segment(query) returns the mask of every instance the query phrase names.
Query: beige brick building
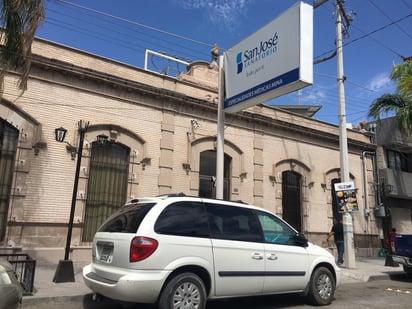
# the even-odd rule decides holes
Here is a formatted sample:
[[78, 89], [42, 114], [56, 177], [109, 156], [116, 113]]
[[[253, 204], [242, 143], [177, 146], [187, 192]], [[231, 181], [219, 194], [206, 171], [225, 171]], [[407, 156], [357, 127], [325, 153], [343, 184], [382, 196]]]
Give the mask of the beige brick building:
[[[9, 250], [28, 252], [37, 259], [50, 259], [63, 256], [77, 159], [76, 150], [79, 136], [76, 125], [80, 119], [91, 122], [85, 136], [76, 204], [72, 242], [72, 259], [81, 259], [89, 255], [91, 238], [97, 227], [114, 209], [130, 198], [180, 192], [192, 195], [213, 196], [214, 189], [212, 179], [215, 158], [218, 78], [218, 72], [206, 62], [191, 63], [187, 72], [175, 78], [158, 74], [42, 40], [36, 40], [33, 46], [34, 60], [27, 91], [21, 96], [16, 88], [17, 75], [12, 72], [7, 76], [3, 98], [0, 105], [0, 122], [2, 147], [0, 151], [0, 221], [3, 226], [0, 237], [0, 247]], [[225, 132], [225, 197], [234, 200], [241, 200], [270, 210], [282, 216], [314, 242], [326, 247], [325, 238], [338, 212], [332, 184], [339, 180], [339, 131], [337, 126], [279, 108], [259, 105], [233, 115], [226, 115]], [[374, 216], [375, 198], [372, 161], [370, 157], [361, 158], [362, 152], [376, 150], [367, 135], [355, 130], [348, 130], [349, 165], [351, 179], [355, 184], [360, 211], [353, 214], [356, 255], [377, 255], [382, 219]], [[55, 128], [67, 128], [66, 144], [55, 141]], [[108, 136], [109, 142], [102, 146], [97, 144], [96, 137], [102, 134]]]

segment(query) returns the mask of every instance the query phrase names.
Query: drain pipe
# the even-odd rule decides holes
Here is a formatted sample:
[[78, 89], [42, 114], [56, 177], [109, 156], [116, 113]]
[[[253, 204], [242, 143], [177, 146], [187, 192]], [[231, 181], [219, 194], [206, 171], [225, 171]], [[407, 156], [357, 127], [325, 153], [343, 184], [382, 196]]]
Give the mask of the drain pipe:
[[[375, 170], [376, 162], [376, 153], [374, 152], [367, 151], [363, 151], [361, 156], [362, 162], [363, 172], [363, 176], [364, 198], [364, 207], [365, 227], [364, 232], [366, 236], [367, 231], [368, 233], [369, 227], [369, 221], [370, 211], [368, 203], [368, 190], [367, 173], [366, 164], [365, 160], [367, 155], [371, 155], [373, 162], [373, 178], [374, 184], [376, 184], [375, 180], [376, 174], [376, 168]], [[371, 243], [369, 242], [370, 250], [371, 248]], [[376, 188], [375, 186], [375, 190], [376, 192]], [[376, 194], [375, 197], [376, 199]]]
[[[366, 164], [365, 159], [367, 155], [368, 155], [372, 156], [373, 164], [373, 177], [374, 185], [376, 185], [375, 176], [376, 178], [376, 153], [374, 152], [367, 151], [363, 151], [361, 157], [362, 161], [363, 173], [363, 177], [364, 195], [365, 195], [364, 199], [365, 203], [364, 208], [364, 215], [366, 218], [369, 217], [370, 209], [369, 211], [368, 200], [368, 194], [367, 175]], [[375, 191], [375, 196], [379, 197], [379, 193], [377, 195]], [[380, 204], [378, 200], [377, 201], [378, 205]], [[376, 187], [375, 190], [376, 192]]]

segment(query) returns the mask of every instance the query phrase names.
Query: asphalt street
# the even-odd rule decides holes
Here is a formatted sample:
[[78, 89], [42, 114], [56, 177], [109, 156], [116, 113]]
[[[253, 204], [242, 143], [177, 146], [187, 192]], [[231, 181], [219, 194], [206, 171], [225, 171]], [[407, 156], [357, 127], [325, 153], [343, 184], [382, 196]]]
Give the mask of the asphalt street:
[[[335, 299], [331, 305], [326, 307], [331, 309], [364, 309], [368, 308], [381, 309], [404, 308], [412, 308], [412, 278], [403, 273], [399, 273], [385, 278], [374, 279], [367, 282], [359, 282], [342, 284], [335, 294]], [[263, 297], [254, 297], [226, 300], [213, 301], [208, 303], [207, 309], [272, 309], [285, 308], [292, 309], [305, 307], [306, 308], [319, 308], [307, 304], [305, 298], [294, 294], [288, 295], [279, 295]], [[87, 294], [81, 297], [65, 298], [54, 298], [46, 303], [31, 304], [32, 306], [23, 308], [40, 309], [46, 308], [49, 309], [112, 309], [116, 308], [121, 309], [155, 309], [155, 306], [136, 304], [127, 304], [107, 299], [99, 299], [97, 302], [92, 300], [92, 294]]]

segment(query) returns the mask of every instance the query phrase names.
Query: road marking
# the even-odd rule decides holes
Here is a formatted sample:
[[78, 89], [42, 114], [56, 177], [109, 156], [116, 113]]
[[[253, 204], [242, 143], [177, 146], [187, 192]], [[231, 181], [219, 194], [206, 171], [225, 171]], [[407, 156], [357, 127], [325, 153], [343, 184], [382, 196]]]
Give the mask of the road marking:
[[400, 293], [407, 294], [412, 294], [412, 291], [410, 290], [395, 289], [389, 288], [385, 288], [385, 291]]

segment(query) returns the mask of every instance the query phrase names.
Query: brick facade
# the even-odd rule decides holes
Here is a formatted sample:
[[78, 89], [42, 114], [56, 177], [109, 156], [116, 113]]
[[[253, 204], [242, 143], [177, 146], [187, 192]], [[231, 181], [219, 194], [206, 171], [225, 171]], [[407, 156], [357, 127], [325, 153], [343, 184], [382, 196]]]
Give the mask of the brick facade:
[[[43, 251], [64, 248], [76, 163], [64, 144], [54, 141], [54, 129], [62, 126], [68, 129], [66, 140], [72, 145], [78, 145], [76, 125], [80, 118], [89, 121], [91, 126], [86, 133], [76, 206], [72, 246], [80, 249], [89, 248], [90, 244], [81, 242], [81, 231], [83, 220], [91, 144], [99, 134], [106, 134], [111, 140], [128, 146], [131, 150], [129, 169], [128, 198], [178, 192], [197, 196], [199, 187], [199, 157], [202, 150], [215, 150], [218, 72], [205, 62], [192, 63], [188, 72], [177, 78], [160, 75], [42, 40], [36, 40], [33, 46], [34, 60], [27, 91], [21, 97], [16, 89], [16, 76], [12, 71], [7, 77], [0, 112], [0, 118], [17, 128], [20, 133], [8, 214], [7, 234], [2, 246], [10, 248], [15, 247], [38, 254]], [[301, 197], [302, 230], [310, 240], [324, 246], [325, 236], [332, 225], [331, 181], [339, 176], [339, 130], [337, 126], [276, 108], [259, 105], [233, 115], [226, 115], [225, 138], [225, 153], [232, 158], [230, 195], [232, 200], [242, 200], [282, 215], [282, 171], [294, 171], [302, 176]], [[360, 212], [354, 214], [355, 245], [360, 255], [379, 246], [380, 219], [373, 216], [364, 217], [364, 208], [375, 208], [371, 159], [367, 157], [367, 176], [363, 175], [360, 155], [364, 151], [375, 149], [366, 135], [354, 130], [348, 130], [349, 160], [350, 175], [356, 186]], [[367, 177], [368, 205], [364, 205], [364, 177]], [[194, 119], [198, 125], [195, 129], [192, 124]]]

